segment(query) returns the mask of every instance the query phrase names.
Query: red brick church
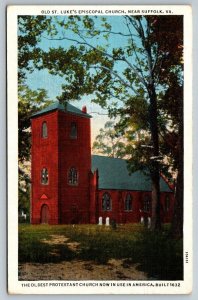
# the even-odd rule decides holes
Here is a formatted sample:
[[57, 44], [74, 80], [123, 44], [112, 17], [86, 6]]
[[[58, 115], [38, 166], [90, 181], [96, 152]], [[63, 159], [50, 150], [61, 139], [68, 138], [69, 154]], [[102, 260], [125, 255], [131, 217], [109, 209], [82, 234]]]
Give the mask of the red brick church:
[[[32, 132], [32, 148], [31, 153], [32, 157], [31, 174], [32, 187], [31, 202], [31, 224], [45, 223], [54, 224], [75, 224], [90, 223], [97, 224], [99, 219], [104, 223], [107, 217], [117, 223], [134, 223], [142, 221], [151, 216], [151, 180], [138, 170], [129, 176], [126, 161], [121, 159], [95, 155], [91, 155], [91, 128], [90, 123], [91, 117], [87, 112], [84, 106], [82, 111], [68, 103], [65, 106], [56, 101], [55, 103], [33, 115], [31, 120]], [[170, 222], [173, 211], [174, 198], [173, 193], [168, 185], [162, 177], [160, 181], [161, 195], [161, 214], [163, 222]]]

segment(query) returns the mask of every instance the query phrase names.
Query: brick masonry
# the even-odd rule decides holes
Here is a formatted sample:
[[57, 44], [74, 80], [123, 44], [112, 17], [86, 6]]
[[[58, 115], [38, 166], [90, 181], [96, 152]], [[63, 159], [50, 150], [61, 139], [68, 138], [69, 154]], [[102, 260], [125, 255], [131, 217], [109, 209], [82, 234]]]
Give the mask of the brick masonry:
[[[31, 123], [32, 128], [31, 173], [32, 190], [31, 199], [31, 224], [47, 223], [52, 224], [72, 224], [77, 223], [81, 224], [90, 223], [98, 223], [99, 216], [103, 218], [104, 224], [106, 217], [113, 219], [118, 223], [135, 223], [140, 222], [142, 218], [146, 218], [151, 216], [151, 211], [145, 211], [144, 206], [144, 200], [146, 195], [151, 198], [151, 192], [146, 191], [112, 190], [100, 190], [98, 187], [98, 174], [97, 170], [92, 174], [91, 169], [91, 133], [90, 118], [85, 116], [59, 110], [54, 110], [39, 115], [32, 118]], [[161, 217], [163, 222], [170, 222], [173, 213], [174, 199], [173, 193], [169, 193], [161, 192]], [[103, 196], [106, 191], [111, 196], [111, 208], [106, 211], [103, 210], [102, 203]], [[71, 168], [77, 169], [77, 182], [73, 184], [69, 183], [69, 173]], [[125, 201], [128, 193], [130, 193], [132, 201], [131, 210], [125, 211]], [[41, 178], [41, 173], [44, 168], [48, 170], [48, 180], [47, 184], [43, 184]], [[42, 125], [45, 121], [47, 125], [47, 138], [42, 138]], [[77, 137], [71, 137], [71, 130], [72, 124], [76, 124], [77, 132]], [[167, 209], [166, 201], [170, 202]], [[86, 113], [85, 107], [82, 112]]]

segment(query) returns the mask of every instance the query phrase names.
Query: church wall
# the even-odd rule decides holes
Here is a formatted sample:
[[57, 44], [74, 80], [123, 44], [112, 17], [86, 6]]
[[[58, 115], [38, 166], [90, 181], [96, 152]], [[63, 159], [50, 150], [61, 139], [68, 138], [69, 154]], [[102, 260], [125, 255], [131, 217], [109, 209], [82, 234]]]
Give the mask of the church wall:
[[[91, 153], [90, 130], [90, 120], [89, 118], [59, 111], [59, 151], [59, 184], [60, 206], [60, 210], [61, 214], [60, 218], [60, 222], [65, 224], [70, 223], [89, 223], [89, 217], [90, 195], [89, 189], [91, 164]], [[70, 169], [75, 168], [77, 172], [77, 182], [72, 184], [68, 182]], [[77, 127], [77, 137], [71, 137], [71, 126], [75, 123]]]
[[90, 174], [90, 223], [93, 224], [97, 224], [99, 215], [98, 212], [98, 194], [99, 196], [98, 187], [98, 170], [94, 171], [96, 172]]
[[[99, 208], [98, 209], [99, 216], [102, 216], [103, 220], [104, 223], [107, 216], [111, 219], [109, 220], [115, 220], [117, 224], [118, 223], [135, 223], [140, 221], [140, 215], [139, 211], [141, 203], [140, 202], [142, 193], [141, 192], [117, 190], [101, 190], [99, 191], [98, 204]], [[107, 211], [104, 211], [102, 207], [102, 200], [104, 193], [108, 193], [111, 197], [112, 205], [111, 204], [111, 209]], [[132, 206], [131, 210], [126, 211], [125, 208], [124, 203], [126, 196], [129, 193], [132, 197]]]
[[[41, 222], [41, 209], [44, 204], [48, 205], [49, 213], [49, 224], [58, 224], [59, 220], [58, 215], [58, 144], [57, 131], [58, 127], [57, 116], [57, 112], [52, 112], [45, 115], [40, 116], [31, 120], [32, 132], [32, 139], [31, 158], [32, 162], [31, 169], [32, 193], [31, 206], [31, 223], [36, 224]], [[48, 172], [48, 184], [41, 184], [41, 172], [43, 168], [46, 168]], [[42, 138], [42, 126], [43, 122], [47, 122], [47, 138]]]
[[[124, 190], [107, 190], [103, 189], [98, 191], [98, 205], [97, 224], [100, 216], [102, 217], [104, 225], [107, 217], [111, 218], [110, 219], [110, 223], [113, 219], [118, 223], [138, 223], [142, 220], [146, 218], [151, 217], [151, 204], [149, 211], [145, 211], [144, 206], [144, 200], [147, 195], [151, 200], [151, 192], [134, 191]], [[174, 198], [173, 193], [169, 193], [161, 192], [161, 219], [164, 224], [170, 222], [173, 214], [174, 202]], [[111, 205], [111, 209], [104, 211], [102, 206], [103, 198], [104, 193], [108, 193], [110, 195], [112, 203]], [[126, 210], [125, 203], [126, 198], [127, 194], [130, 194], [132, 198], [132, 206], [130, 210]], [[165, 205], [165, 200], [167, 196], [170, 198], [170, 206], [166, 212]]]
[[[146, 218], [151, 217], [151, 209], [145, 210], [144, 198], [151, 199], [151, 192], [108, 189], [98, 190], [98, 179], [100, 175], [97, 170], [93, 174], [91, 171], [91, 143], [90, 118], [85, 117], [67, 112], [57, 111], [52, 111], [45, 114], [32, 118], [32, 147], [31, 151], [32, 161], [31, 173], [32, 181], [31, 214], [31, 224], [40, 224], [44, 217], [49, 224], [72, 224], [76, 223], [81, 224], [86, 223], [97, 224], [100, 216], [105, 224], [105, 218], [109, 217], [110, 221], [114, 220], [118, 223], [137, 223]], [[163, 193], [161, 195], [161, 218], [164, 223], [170, 222], [173, 214], [174, 204], [174, 198], [173, 193]], [[103, 197], [105, 193], [110, 196], [111, 200], [110, 207], [103, 208]], [[47, 169], [48, 175], [48, 181], [45, 185], [41, 181], [41, 172], [43, 168]], [[42, 138], [42, 125], [45, 121], [47, 125], [47, 138]], [[70, 173], [71, 169], [76, 169], [76, 174], [75, 181], [70, 180]], [[130, 195], [130, 205], [126, 206], [126, 198]], [[77, 135], [75, 135], [72, 127], [75, 123]]]

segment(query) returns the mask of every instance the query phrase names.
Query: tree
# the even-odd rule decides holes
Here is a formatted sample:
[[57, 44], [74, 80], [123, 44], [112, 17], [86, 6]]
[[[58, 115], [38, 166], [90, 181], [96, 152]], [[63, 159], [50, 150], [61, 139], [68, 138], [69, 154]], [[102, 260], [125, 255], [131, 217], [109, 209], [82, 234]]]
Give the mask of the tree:
[[107, 121], [104, 126], [104, 128], [101, 128], [100, 131], [99, 135], [97, 135], [92, 148], [93, 152], [97, 154], [103, 154], [106, 156], [113, 157], [122, 158], [126, 155], [125, 151], [125, 147], [126, 141], [124, 143], [124, 138], [116, 132], [115, 128], [114, 127], [114, 123], [111, 121]]
[[[172, 225], [172, 236], [179, 238], [183, 237], [183, 178], [183, 136], [183, 29], [183, 16], [176, 16], [172, 19], [171, 26], [168, 18], [163, 19], [158, 19], [154, 26], [156, 27], [154, 31], [153, 38], [156, 39], [161, 40], [160, 47], [161, 51], [167, 51], [169, 57], [163, 62], [162, 69], [163, 71], [160, 77], [160, 82], [164, 85], [168, 87], [161, 96], [159, 103], [159, 108], [161, 112], [162, 110], [168, 119], [169, 117], [169, 131], [167, 125], [162, 134], [164, 140], [164, 149], [168, 150], [169, 158], [171, 158], [172, 164], [177, 173], [176, 183], [175, 204], [174, 215]], [[169, 28], [169, 33], [165, 35], [167, 32], [167, 28]], [[168, 149], [165, 145], [169, 145]]]
[[20, 212], [22, 210], [29, 215], [30, 203], [30, 164], [29, 162], [30, 156], [31, 138], [30, 121], [32, 114], [48, 105], [50, 102], [47, 96], [47, 93], [43, 88], [36, 91], [31, 90], [27, 85], [25, 81], [28, 73], [34, 71], [33, 65], [29, 64], [32, 60], [37, 61], [41, 53], [41, 48], [37, 45], [40, 41], [40, 35], [43, 30], [49, 26], [49, 20], [42, 16], [35, 17], [33, 16], [24, 16], [26, 17], [18, 16], [18, 27], [19, 31], [18, 42], [18, 108], [18, 156], [19, 178], [18, 190], [19, 192], [19, 199], [18, 208]]
[[44, 107], [51, 102], [47, 99], [47, 95], [45, 90], [32, 91], [25, 85], [19, 85], [19, 89], [18, 116], [18, 156], [19, 178], [19, 183], [18, 187], [19, 193], [19, 210], [24, 210], [24, 212], [29, 213], [30, 191], [30, 162], [29, 164], [30, 156], [31, 140], [30, 119], [33, 113]]
[[41, 40], [41, 33], [48, 28], [50, 31], [50, 19], [43, 16], [29, 16], [18, 16], [18, 32], [19, 30], [18, 39], [18, 79], [19, 83], [24, 82], [25, 79], [28, 72], [33, 72], [34, 69], [30, 62], [34, 60], [38, 62], [39, 58], [41, 54], [41, 49], [38, 45]]
[[[120, 23], [119, 31], [115, 30], [111, 17], [76, 16], [48, 18], [44, 26], [39, 27], [39, 21], [35, 19], [37, 32], [46, 40], [61, 41], [61, 46], [39, 50], [39, 58], [30, 57], [37, 69], [47, 68], [51, 74], [58, 75], [65, 78], [65, 83], [60, 101], [78, 99], [83, 95], [93, 95], [93, 100], [109, 110], [109, 115], [117, 114], [121, 105], [125, 108], [129, 104], [129, 112], [128, 119], [133, 120], [137, 111], [133, 110], [133, 104], [143, 102], [146, 122], [138, 125], [146, 125], [147, 137], [150, 149], [150, 174], [152, 181], [152, 229], [160, 229], [160, 191], [159, 187], [160, 169], [160, 151], [159, 138], [161, 128], [169, 126], [168, 121], [158, 107], [158, 102], [166, 93], [168, 87], [164, 78], [171, 73], [178, 73], [182, 82], [182, 74], [177, 70], [180, 66], [177, 55], [179, 51], [175, 51], [180, 42], [176, 34], [175, 43], [172, 33], [175, 29], [175, 23], [178, 31], [182, 32], [180, 16], [120, 16], [116, 18]], [[116, 37], [116, 45], [110, 46], [115, 40], [111, 37]], [[26, 26], [24, 20], [21, 27]], [[161, 26], [161, 31], [157, 29]], [[162, 36], [161, 32], [166, 33]]]

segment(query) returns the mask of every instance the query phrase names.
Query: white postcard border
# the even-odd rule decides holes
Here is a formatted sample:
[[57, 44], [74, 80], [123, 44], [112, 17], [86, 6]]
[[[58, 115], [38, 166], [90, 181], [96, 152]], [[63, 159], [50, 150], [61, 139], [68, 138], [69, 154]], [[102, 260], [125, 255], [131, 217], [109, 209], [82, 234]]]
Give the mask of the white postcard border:
[[[71, 5], [63, 6], [29, 5], [27, 6], [9, 6], [8, 11], [7, 34], [7, 55], [8, 59], [7, 70], [8, 77], [7, 92], [8, 97], [7, 106], [7, 117], [8, 153], [8, 276], [9, 292], [12, 294], [175, 294], [190, 293], [192, 289], [192, 74], [192, 22], [191, 18], [192, 14], [190, 6], [166, 5], [156, 5], [150, 6], [146, 5], [136, 6], [121, 6], [115, 5], [101, 6], [85, 6]], [[83, 285], [77, 286], [58, 286], [59, 284], [76, 283], [72, 281], [53, 281], [54, 286], [50, 285], [51, 281], [18, 281], [18, 210], [17, 206], [18, 202], [18, 140], [17, 79], [17, 15], [31, 15], [48, 14], [49, 9], [50, 13], [58, 7], [59, 13], [61, 9], [73, 10], [75, 9], [82, 11], [86, 9], [95, 10], [127, 10], [142, 9], [150, 11], [148, 14], [156, 14], [151, 12], [151, 10], [155, 11], [164, 10], [171, 10], [173, 14], [180, 14], [184, 15], [184, 59], [185, 63], [184, 88], [184, 144], [189, 146], [184, 149], [184, 198], [189, 200], [184, 202], [184, 281], [134, 281], [143, 285], [136, 288], [129, 286], [129, 283], [133, 284], [133, 281], [85, 281], [75, 282]], [[185, 263], [185, 256], [188, 252], [188, 263]], [[119, 15], [119, 13], [114, 14], [105, 12], [108, 15]], [[39, 286], [39, 283], [46, 283], [46, 286]], [[98, 286], [92, 286], [91, 283], [98, 283]], [[176, 286], [170, 286], [172, 282]], [[90, 282], [90, 286], [85, 285]], [[99, 285], [104, 283], [104, 287]], [[45, 10], [47, 13], [41, 13]]]

